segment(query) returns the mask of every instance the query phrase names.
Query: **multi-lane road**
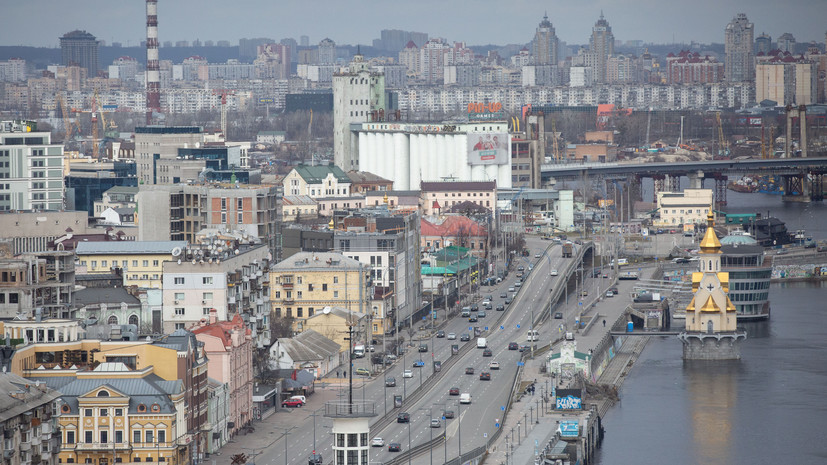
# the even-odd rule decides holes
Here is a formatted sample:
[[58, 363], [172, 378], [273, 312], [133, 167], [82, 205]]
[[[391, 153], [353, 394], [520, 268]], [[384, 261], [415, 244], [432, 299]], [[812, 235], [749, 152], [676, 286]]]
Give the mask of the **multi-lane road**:
[[[494, 286], [482, 287], [481, 295], [492, 297], [492, 310], [485, 310], [486, 316], [473, 323], [460, 316], [454, 316], [442, 329], [446, 334], [455, 333], [456, 339], [431, 337], [421, 340], [414, 340], [403, 356], [383, 373], [371, 378], [354, 379], [353, 400], [373, 400], [379, 417], [386, 412], [410, 414], [410, 423], [392, 422], [381, 428], [371, 428], [370, 437], [382, 437], [386, 446], [371, 448], [370, 462], [384, 463], [398, 457], [398, 453], [388, 451], [387, 444], [395, 442], [405, 451], [441, 434], [447, 428], [447, 442], [433, 451], [435, 460], [450, 459], [484, 444], [495, 431], [512, 388], [522, 354], [517, 350], [509, 350], [509, 343], [526, 344], [532, 317], [537, 320], [543, 312], [550, 312], [549, 291], [563, 283], [563, 272], [570, 259], [561, 257], [561, 247], [538, 239], [528, 239], [529, 257], [519, 257], [526, 273], [520, 286], [516, 288], [516, 272], [511, 272], [503, 282]], [[316, 452], [322, 454], [328, 464], [333, 456], [329, 431], [325, 426], [331, 421], [319, 415], [315, 417], [315, 432], [311, 409], [298, 409], [291, 414], [307, 416], [290, 434], [288, 460], [284, 460], [284, 451], [278, 441], [257, 452], [265, 458], [257, 462], [272, 465], [284, 463], [304, 464], [314, 449], [312, 438], [316, 437]], [[547, 318], [537, 329], [541, 335], [537, 345], [546, 345], [556, 335], [562, 320]], [[477, 339], [474, 335], [474, 327], [481, 329], [491, 353], [490, 357], [483, 357], [484, 350], [476, 348]], [[452, 386], [472, 396], [471, 404], [459, 404], [459, 396], [448, 394]], [[443, 366], [439, 373], [434, 373], [432, 361], [439, 360], [445, 365], [451, 357], [458, 357], [457, 361]], [[473, 346], [452, 356], [450, 348], [453, 344]], [[392, 407], [395, 394], [407, 400], [399, 410]], [[491, 381], [480, 380], [479, 374], [484, 371], [491, 373]], [[385, 387], [387, 377], [395, 377], [396, 387]], [[453, 410], [454, 419], [443, 419], [443, 410]], [[440, 428], [431, 428], [431, 418], [440, 419]], [[417, 352], [420, 343], [428, 345], [428, 352]], [[499, 362], [500, 370], [489, 370], [492, 361]], [[425, 361], [424, 367], [413, 367], [415, 359]], [[549, 276], [551, 269], [560, 270], [560, 277]], [[412, 378], [403, 377], [404, 370], [412, 370]], [[470, 340], [466, 342], [459, 340], [463, 334], [469, 334]], [[504, 296], [510, 297], [513, 301], [506, 306]], [[589, 278], [585, 289], [595, 286]], [[504, 312], [494, 310], [500, 305], [506, 307]], [[468, 367], [475, 369], [473, 374], [465, 374]], [[571, 315], [566, 313], [563, 322], [571, 320]], [[569, 295], [573, 307], [577, 297]], [[566, 310], [562, 305], [553, 312]], [[412, 396], [420, 386], [424, 390]]]

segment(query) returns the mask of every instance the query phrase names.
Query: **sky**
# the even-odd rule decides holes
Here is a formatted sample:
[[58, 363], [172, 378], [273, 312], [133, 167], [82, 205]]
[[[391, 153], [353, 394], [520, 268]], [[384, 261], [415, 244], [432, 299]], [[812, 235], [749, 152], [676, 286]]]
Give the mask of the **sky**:
[[[371, 44], [383, 28], [423, 32], [452, 41], [464, 41], [469, 45], [528, 43], [546, 11], [559, 39], [570, 44], [587, 44], [591, 28], [602, 11], [612, 28], [616, 41], [641, 40], [647, 43], [724, 43], [724, 27], [738, 13], [744, 12], [754, 24], [756, 37], [763, 32], [770, 34], [774, 40], [784, 32], [791, 32], [798, 42], [824, 42], [827, 29], [827, 0], [624, 0], [576, 0], [558, 1], [515, 0], [239, 0], [158, 0], [160, 41], [227, 40], [236, 45], [239, 38], [267, 37], [276, 40], [307, 35], [313, 45], [328, 36], [338, 44]], [[141, 0], [7, 0], [2, 8], [4, 19], [0, 32], [0, 45], [22, 45], [58, 47], [58, 36], [76, 29], [86, 30], [107, 43], [120, 42], [125, 46], [138, 45], [145, 37], [145, 2]]]

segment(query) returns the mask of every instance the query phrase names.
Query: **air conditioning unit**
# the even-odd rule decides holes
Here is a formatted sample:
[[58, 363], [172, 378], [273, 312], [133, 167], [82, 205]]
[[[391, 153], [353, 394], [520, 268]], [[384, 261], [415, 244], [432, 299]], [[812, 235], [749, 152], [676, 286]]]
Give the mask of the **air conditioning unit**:
[[202, 304], [206, 304], [208, 302], [206, 300], [202, 300], [201, 302]]
[[175, 300], [174, 303], [175, 304], [179, 304], [179, 300]]

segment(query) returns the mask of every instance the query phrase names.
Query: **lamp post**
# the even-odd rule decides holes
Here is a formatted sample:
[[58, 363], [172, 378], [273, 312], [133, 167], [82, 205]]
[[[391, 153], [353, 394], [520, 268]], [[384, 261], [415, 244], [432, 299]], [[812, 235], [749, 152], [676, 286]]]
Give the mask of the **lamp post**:
[[433, 420], [432, 407], [430, 408], [420, 408], [417, 410], [423, 411], [427, 411], [429, 414], [429, 420], [428, 424], [429, 434], [429, 441], [430, 465], [433, 465], [433, 443], [432, 445], [433, 437], [433, 429], [431, 425]]
[[443, 463], [447, 463], [447, 443], [448, 439], [447, 434], [447, 423], [448, 419], [445, 415], [446, 403], [440, 403], [431, 405], [441, 405], [442, 407], [443, 413], [440, 417], [444, 422], [443, 428], [444, 427], [443, 433], [444, 439], [443, 443], [444, 445], [444, 459]]
[[412, 457], [411, 450], [411, 422], [409, 419], [408, 424], [408, 449], [407, 453], [408, 457], [408, 465], [411, 465], [411, 455]]
[[316, 413], [322, 408], [315, 410], [310, 414], [313, 418], [313, 449], [312, 454], [315, 464], [316, 449], [317, 451], [316, 442], [316, 417], [320, 414]]
[[461, 402], [457, 401], [458, 409], [457, 413], [458, 427], [458, 448], [459, 460], [462, 464], [462, 460], [461, 445], [462, 444], [461, 437]]

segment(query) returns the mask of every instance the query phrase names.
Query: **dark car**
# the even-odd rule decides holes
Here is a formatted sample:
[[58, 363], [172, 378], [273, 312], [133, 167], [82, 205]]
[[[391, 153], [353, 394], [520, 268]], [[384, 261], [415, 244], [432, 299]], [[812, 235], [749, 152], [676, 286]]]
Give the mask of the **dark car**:
[[387, 379], [386, 377], [385, 386], [388, 387], [395, 387], [396, 385], [396, 381], [394, 377], [388, 377]]
[[517, 350], [519, 349], [519, 345], [515, 342], [511, 342], [508, 346], [508, 350]]
[[492, 356], [492, 352], [490, 349], [486, 348], [487, 349], [484, 349], [482, 356], [485, 357], [490, 357]]
[[409, 413], [405, 412], [402, 412], [397, 415], [397, 423], [409, 423], [410, 421], [410, 417]]
[[488, 372], [481, 372], [479, 376], [480, 381], [481, 380], [490, 381], [491, 378], [491, 374]]
[[503, 304], [499, 304], [498, 306], [497, 304], [496, 311], [504, 311], [504, 306]]
[[476, 313], [473, 313], [469, 316], [468, 321], [471, 322], [476, 322], [478, 321], [478, 317]]
[[301, 400], [297, 399], [289, 399], [282, 402], [282, 407], [284, 408], [291, 407], [296, 408], [300, 408], [303, 406], [303, 402]]
[[507, 292], [502, 292], [500, 295], [501, 299], [502, 297], [503, 299], [508, 297], [508, 296]]
[[563, 313], [561, 312], [556, 312], [554, 315], [554, 319], [562, 319], [563, 317]]
[[449, 395], [454, 396], [458, 396], [460, 393], [460, 389], [457, 387], [451, 387], [449, 390]]
[[465, 342], [470, 341], [470, 335], [466, 333], [463, 333], [460, 337], [460, 341], [461, 341]]
[[447, 419], [452, 419], [455, 417], [454, 412], [453, 410], [446, 410], [443, 412], [443, 416]]
[[445, 332], [442, 330], [438, 330], [436, 336], [438, 338], [444, 338], [445, 336]]
[[398, 443], [390, 443], [388, 446], [388, 451], [391, 452], [400, 452], [401, 450], [401, 445]]
[[523, 271], [525, 270], [524, 266], [520, 265], [519, 267], [518, 265], [518, 271]]
[[474, 373], [474, 368], [472, 367], [468, 367], [465, 369], [465, 373], [469, 375], [473, 375]]
[[480, 318], [485, 318], [486, 316], [486, 312], [484, 311], [480, 311], [477, 313], [477, 317]]
[[472, 310], [470, 311], [478, 311], [479, 309], [479, 308], [478, 304], [472, 304], [470, 309]]
[[323, 465], [323, 459], [321, 454], [316, 454], [308, 457], [308, 465]]
[[426, 344], [421, 344], [419, 347], [418, 351], [421, 353], [426, 352], [428, 352], [428, 345]]

